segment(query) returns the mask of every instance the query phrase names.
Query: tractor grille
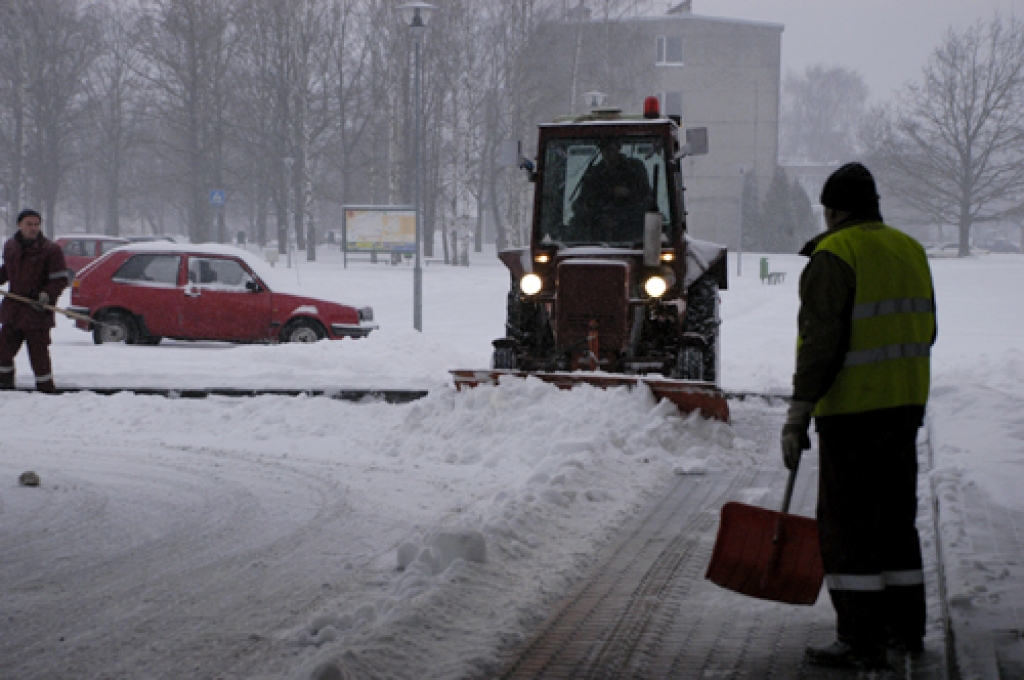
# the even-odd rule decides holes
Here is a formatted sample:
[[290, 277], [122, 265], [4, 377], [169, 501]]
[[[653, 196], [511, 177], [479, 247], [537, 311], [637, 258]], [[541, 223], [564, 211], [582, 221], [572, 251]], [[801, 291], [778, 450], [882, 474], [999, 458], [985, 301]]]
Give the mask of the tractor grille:
[[623, 260], [565, 260], [558, 265], [555, 335], [557, 344], [564, 349], [586, 344], [590, 320], [597, 320], [600, 346], [602, 350], [617, 350], [626, 347], [629, 335], [628, 315], [629, 303], [628, 287], [629, 279], [629, 264]]

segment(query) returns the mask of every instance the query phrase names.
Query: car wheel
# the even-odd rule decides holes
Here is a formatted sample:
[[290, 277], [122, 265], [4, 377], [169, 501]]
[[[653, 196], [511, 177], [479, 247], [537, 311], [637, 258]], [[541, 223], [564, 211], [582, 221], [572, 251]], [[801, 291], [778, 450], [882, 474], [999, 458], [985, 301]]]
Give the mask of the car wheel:
[[104, 314], [97, 320], [103, 323], [94, 324], [93, 339], [95, 344], [113, 343], [134, 344], [138, 343], [138, 327], [133, 317], [129, 314], [115, 311]]
[[299, 343], [307, 343], [316, 342], [325, 338], [326, 333], [322, 326], [315, 321], [310, 320], [300, 319], [289, 324], [282, 332], [281, 338], [282, 342]]

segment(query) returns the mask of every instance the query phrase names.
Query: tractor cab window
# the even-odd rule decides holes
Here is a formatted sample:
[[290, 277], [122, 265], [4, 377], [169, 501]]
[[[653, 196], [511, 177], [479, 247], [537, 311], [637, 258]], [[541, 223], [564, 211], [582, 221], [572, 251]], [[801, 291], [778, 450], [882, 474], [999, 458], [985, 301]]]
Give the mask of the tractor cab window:
[[663, 239], [667, 240], [671, 227], [663, 140], [658, 137], [631, 137], [580, 139], [553, 139], [548, 141], [544, 159], [540, 229], [540, 241], [568, 246], [585, 245], [631, 248], [642, 247], [644, 218], [655, 202], [663, 217], [664, 232]]

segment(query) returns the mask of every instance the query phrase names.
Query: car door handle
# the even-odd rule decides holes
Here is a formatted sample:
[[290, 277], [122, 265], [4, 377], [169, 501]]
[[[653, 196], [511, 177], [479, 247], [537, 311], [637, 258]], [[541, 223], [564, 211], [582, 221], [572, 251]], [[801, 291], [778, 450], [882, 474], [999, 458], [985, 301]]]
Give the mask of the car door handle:
[[186, 296], [196, 298], [201, 296], [201, 291], [197, 288], [187, 288], [184, 293]]

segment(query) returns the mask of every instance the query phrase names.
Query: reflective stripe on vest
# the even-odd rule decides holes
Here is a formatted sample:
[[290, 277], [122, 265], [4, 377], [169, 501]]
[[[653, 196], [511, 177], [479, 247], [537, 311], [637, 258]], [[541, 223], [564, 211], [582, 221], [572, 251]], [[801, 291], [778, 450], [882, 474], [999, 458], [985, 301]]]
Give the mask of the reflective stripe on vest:
[[887, 586], [915, 586], [924, 584], [924, 574], [922, 570], [887, 571], [882, 573], [882, 578]]
[[856, 320], [898, 313], [934, 313], [935, 310], [933, 300], [924, 298], [907, 298], [903, 299], [893, 299], [859, 304], [854, 307], [851, 319]]
[[912, 405], [924, 405], [927, 401], [930, 379], [930, 352], [935, 330], [935, 309], [931, 275], [923, 248], [912, 238], [881, 223], [857, 224], [831, 233], [818, 243], [814, 253], [827, 252], [843, 261], [854, 273], [855, 285], [848, 350], [841, 369], [829, 390], [816, 404], [814, 416], [849, 414]]
[[847, 352], [844, 366], [857, 366], [902, 358], [923, 357], [930, 357], [930, 343], [911, 343], [900, 345], [890, 345], [871, 349]]
[[860, 591], [863, 592], [880, 591], [884, 590], [885, 583], [881, 574], [864, 575], [852, 574], [827, 574], [826, 579], [827, 587], [831, 590]]

